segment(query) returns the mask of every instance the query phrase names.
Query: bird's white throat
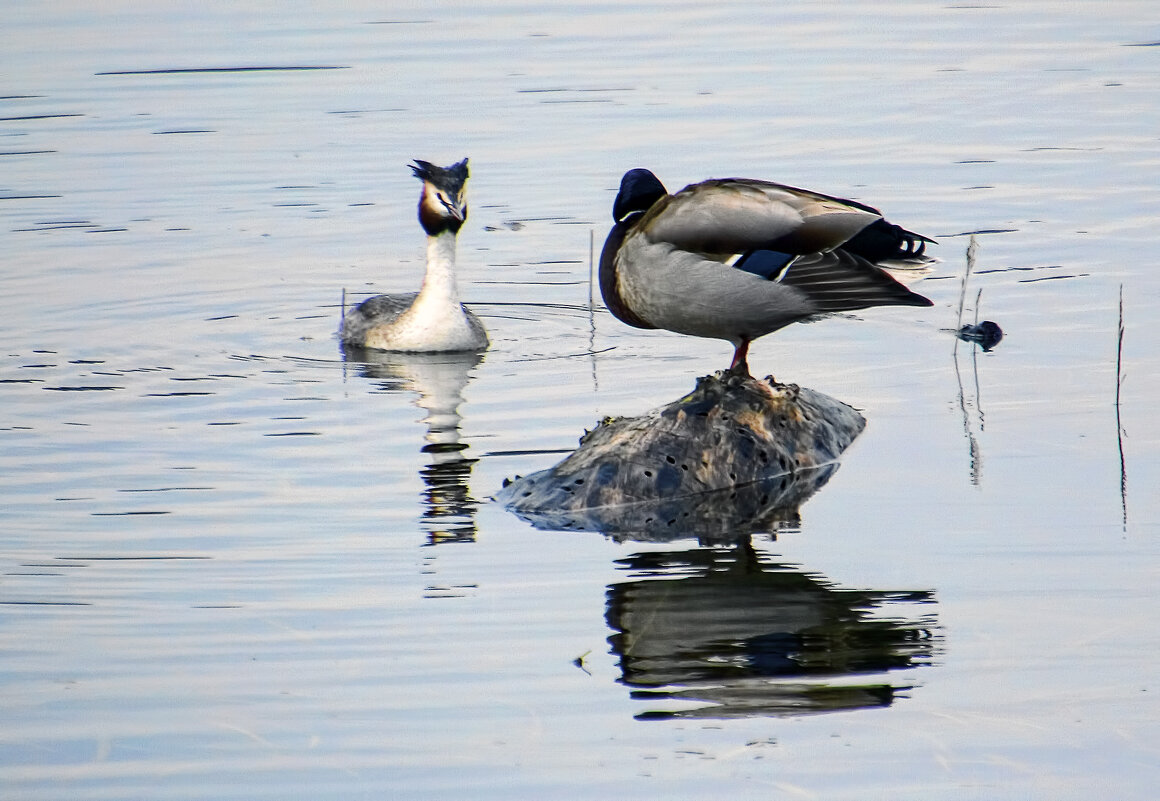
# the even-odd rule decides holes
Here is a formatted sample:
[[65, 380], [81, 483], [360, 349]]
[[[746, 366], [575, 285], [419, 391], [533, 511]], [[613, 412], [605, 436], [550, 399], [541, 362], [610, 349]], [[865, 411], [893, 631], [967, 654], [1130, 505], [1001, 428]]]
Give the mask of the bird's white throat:
[[420, 291], [412, 308], [415, 313], [422, 315], [431, 314], [442, 315], [451, 310], [458, 314], [460, 304], [455, 276], [456, 250], [456, 235], [450, 231], [427, 237], [427, 258], [426, 273]]
[[445, 232], [427, 239], [427, 268], [421, 289], [410, 308], [393, 323], [371, 332], [368, 341], [369, 345], [386, 349], [417, 351], [448, 351], [481, 349], [487, 346], [487, 338], [480, 325], [472, 320], [460, 302], [455, 276], [456, 236], [453, 232]]

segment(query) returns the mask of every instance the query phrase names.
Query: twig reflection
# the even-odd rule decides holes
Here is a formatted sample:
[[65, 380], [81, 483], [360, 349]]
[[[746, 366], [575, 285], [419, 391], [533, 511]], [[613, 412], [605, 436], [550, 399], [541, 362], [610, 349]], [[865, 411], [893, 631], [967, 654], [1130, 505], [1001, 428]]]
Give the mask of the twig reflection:
[[1122, 357], [1125, 332], [1124, 320], [1123, 285], [1121, 284], [1119, 290], [1119, 314], [1116, 359], [1116, 375], [1115, 408], [1118, 449], [1120, 465], [1120, 487], [1122, 514], [1122, 527], [1126, 533], [1128, 520], [1127, 501], [1126, 462], [1124, 447], [1124, 432], [1121, 415], [1121, 392], [1124, 378]]
[[[966, 264], [962, 282], [952, 357], [958, 390], [957, 400], [963, 419], [964, 433], [968, 441], [971, 483], [977, 486], [981, 483], [982, 459], [979, 441], [974, 432], [968, 407], [973, 405], [978, 419], [978, 428], [980, 435], [985, 429], [985, 414], [982, 407], [978, 365], [978, 352], [990, 352], [1003, 338], [1003, 332], [997, 324], [988, 320], [979, 323], [982, 288], [977, 290], [974, 308], [974, 324], [963, 325], [962, 318], [965, 305], [965, 297], [968, 280], [976, 265], [978, 246], [973, 234], [966, 252]], [[973, 400], [968, 400], [964, 388], [958, 357], [959, 341], [974, 343], [979, 347], [971, 347], [971, 362], [974, 391]]]

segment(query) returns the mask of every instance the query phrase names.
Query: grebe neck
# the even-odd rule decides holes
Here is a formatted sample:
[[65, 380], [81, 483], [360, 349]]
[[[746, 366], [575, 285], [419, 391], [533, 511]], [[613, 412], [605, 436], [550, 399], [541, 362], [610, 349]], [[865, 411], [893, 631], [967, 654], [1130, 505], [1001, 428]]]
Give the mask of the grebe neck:
[[427, 238], [427, 256], [426, 273], [415, 306], [459, 306], [459, 298], [455, 277], [456, 247], [456, 234], [450, 231], [446, 231]]

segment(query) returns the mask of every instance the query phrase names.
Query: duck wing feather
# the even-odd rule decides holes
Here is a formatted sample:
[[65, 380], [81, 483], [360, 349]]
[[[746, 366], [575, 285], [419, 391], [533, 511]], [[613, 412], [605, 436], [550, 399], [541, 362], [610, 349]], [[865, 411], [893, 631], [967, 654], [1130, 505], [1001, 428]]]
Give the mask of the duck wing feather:
[[881, 214], [868, 206], [774, 183], [754, 180], [724, 179], [707, 181], [693, 185], [657, 202], [639, 223], [641, 229], [653, 242], [666, 242], [686, 251], [720, 255], [739, 254], [756, 249], [775, 250], [791, 254], [804, 254], [828, 251], [838, 247], [881, 218]]

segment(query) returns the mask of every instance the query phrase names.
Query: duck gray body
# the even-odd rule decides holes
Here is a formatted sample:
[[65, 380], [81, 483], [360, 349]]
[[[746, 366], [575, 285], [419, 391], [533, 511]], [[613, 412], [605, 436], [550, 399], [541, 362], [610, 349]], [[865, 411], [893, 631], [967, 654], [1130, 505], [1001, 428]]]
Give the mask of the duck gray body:
[[411, 169], [423, 183], [418, 209], [419, 220], [427, 235], [427, 266], [422, 287], [418, 293], [380, 295], [367, 299], [344, 315], [339, 334], [345, 346], [401, 352], [476, 352], [487, 349], [488, 339], [483, 323], [459, 301], [455, 277], [456, 243], [457, 235], [467, 217], [466, 184], [468, 176], [467, 158], [443, 169], [418, 159]]
[[659, 328], [694, 336], [724, 339], [735, 345], [732, 369], [748, 372], [746, 360], [748, 343], [783, 326], [818, 315], [885, 305], [929, 306], [932, 302], [903, 286], [878, 265], [892, 262], [929, 263], [923, 252], [927, 238], [886, 222], [877, 210], [859, 203], [765, 181], [741, 179], [708, 180], [670, 195], [650, 171], [633, 169], [624, 176], [614, 208], [615, 224], [605, 244], [600, 263], [600, 285], [607, 307], [623, 322], [641, 328]]

